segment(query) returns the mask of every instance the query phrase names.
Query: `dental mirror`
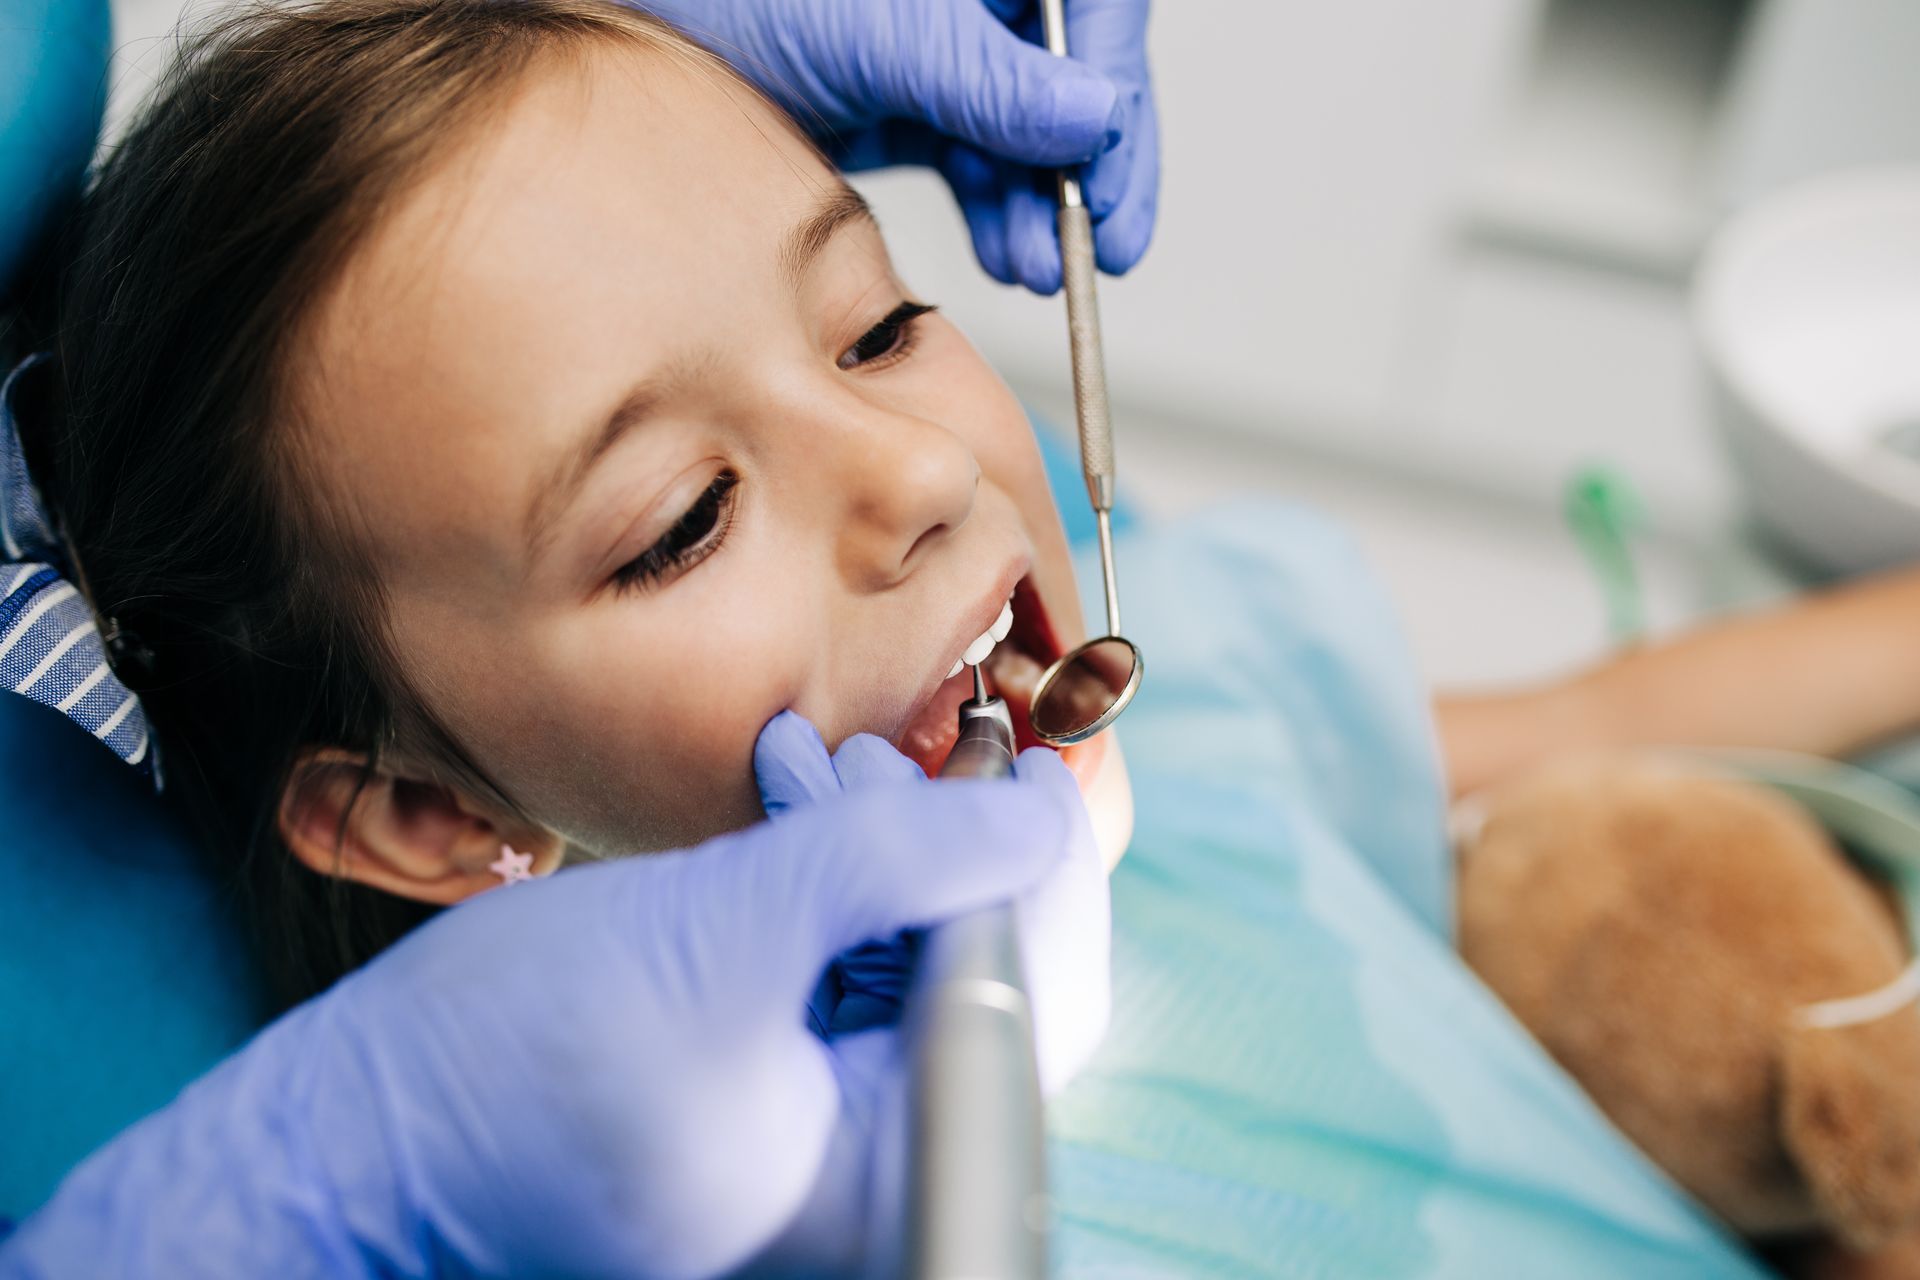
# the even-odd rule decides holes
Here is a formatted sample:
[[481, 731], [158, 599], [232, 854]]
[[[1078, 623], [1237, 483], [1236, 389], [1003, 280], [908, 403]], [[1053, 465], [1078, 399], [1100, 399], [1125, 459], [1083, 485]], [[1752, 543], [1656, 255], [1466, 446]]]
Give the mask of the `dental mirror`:
[[1109, 634], [1082, 643], [1049, 665], [1037, 683], [1029, 713], [1030, 727], [1040, 740], [1057, 748], [1086, 740], [1108, 728], [1128, 706], [1141, 682], [1145, 663], [1137, 647], [1119, 634], [1119, 605], [1111, 542], [1110, 507], [1100, 507], [1098, 498], [1111, 492], [1111, 444], [1106, 449], [1109, 468], [1104, 486], [1096, 489], [1091, 473], [1088, 484], [1095, 501]]
[[1115, 636], [1097, 638], [1077, 647], [1054, 663], [1043, 676], [1030, 711], [1030, 724], [1037, 737], [1052, 745], [1069, 745], [1090, 738], [1110, 725], [1126, 707], [1140, 684], [1143, 666], [1139, 650], [1128, 640]]
[[[1049, 745], [1062, 746], [1084, 741], [1110, 726], [1132, 700], [1143, 675], [1143, 661], [1137, 647], [1121, 636], [1111, 529], [1115, 468], [1096, 292], [1096, 264], [1091, 222], [1077, 175], [1064, 169], [1057, 174], [1059, 238], [1067, 309], [1074, 394], [1082, 470], [1097, 522], [1108, 634], [1079, 645], [1050, 666], [1037, 685], [1029, 717], [1034, 734]], [[1043, 0], [1040, 7], [1046, 46], [1054, 56], [1068, 57], [1063, 0]]]

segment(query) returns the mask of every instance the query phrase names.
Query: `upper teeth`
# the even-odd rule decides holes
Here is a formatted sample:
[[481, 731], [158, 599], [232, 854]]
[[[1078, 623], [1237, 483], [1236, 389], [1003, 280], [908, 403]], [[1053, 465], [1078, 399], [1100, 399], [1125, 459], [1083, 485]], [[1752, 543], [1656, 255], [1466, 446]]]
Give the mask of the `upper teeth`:
[[1011, 601], [1004, 605], [989, 629], [969, 644], [961, 657], [950, 670], [948, 679], [958, 675], [964, 666], [977, 666], [987, 658], [996, 644], [1009, 633], [1012, 623]]

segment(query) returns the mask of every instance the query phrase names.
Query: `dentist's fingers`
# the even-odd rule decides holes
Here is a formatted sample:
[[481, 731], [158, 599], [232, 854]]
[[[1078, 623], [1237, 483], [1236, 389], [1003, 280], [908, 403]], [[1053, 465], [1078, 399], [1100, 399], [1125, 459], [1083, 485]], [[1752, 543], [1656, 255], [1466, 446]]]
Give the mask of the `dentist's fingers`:
[[[1159, 123], [1150, 97], [1129, 139], [1130, 154], [1124, 191], [1115, 199], [1110, 212], [1096, 218], [1094, 236], [1097, 263], [1101, 270], [1112, 275], [1124, 274], [1140, 261], [1148, 248], [1156, 224], [1160, 177]], [[1101, 166], [1095, 165], [1092, 170], [1097, 176]]]
[[754, 747], [754, 769], [764, 809], [770, 818], [793, 807], [839, 793], [841, 786], [819, 731], [805, 718], [792, 711], [782, 711], [764, 727]]
[[692, 880], [684, 910], [707, 912], [700, 932], [715, 945], [739, 949], [723, 962], [752, 965], [756, 987], [778, 1003], [798, 1006], [830, 958], [856, 943], [925, 925], [998, 901], [1013, 900], [1052, 869], [1068, 853], [1072, 814], [1058, 785], [966, 781], [935, 786], [922, 782], [874, 788], [788, 811], [782, 818], [704, 847], [689, 858], [683, 870]]
[[968, 224], [977, 258], [985, 271], [1002, 284], [1015, 284], [1008, 255], [1004, 193], [1000, 163], [968, 144], [955, 142], [948, 146], [937, 167], [947, 181]]
[[754, 762], [756, 778], [765, 812], [771, 817], [792, 808], [853, 790], [889, 783], [925, 780], [918, 766], [877, 735], [853, 734], [830, 757], [818, 730], [800, 714], [785, 710], [767, 724], [756, 743]]
[[1062, 272], [1057, 225], [1057, 207], [1053, 175], [1009, 166], [1005, 200], [1008, 248], [1012, 270], [1017, 281], [1039, 295], [1052, 295], [1061, 287]]
[[[1146, 55], [1147, 0], [1065, 0], [1068, 46], [1073, 59], [1096, 69], [1110, 78], [1120, 96], [1116, 116], [1124, 120], [1117, 143], [1085, 162], [1078, 171], [1087, 205], [1095, 226], [1096, 254], [1100, 270], [1117, 276], [1132, 268], [1146, 252], [1156, 222], [1160, 171], [1160, 131], [1155, 97]], [[1057, 249], [1051, 245], [1052, 225], [1045, 250], [1018, 225], [1010, 232], [1012, 273], [1019, 282], [1044, 291], [1056, 274]], [[989, 7], [1018, 34], [1037, 44], [1041, 39], [1034, 0], [989, 0]], [[1022, 176], [1017, 165], [1008, 164], [1003, 182], [1009, 188]]]
[[1082, 169], [1081, 175], [1083, 199], [1091, 218], [1096, 222], [1110, 215], [1120, 203], [1132, 180], [1141, 137], [1141, 130], [1133, 127], [1115, 150]]
[[868, 734], [856, 734], [844, 741], [832, 756], [833, 766], [843, 790], [852, 791], [883, 784], [921, 781], [926, 777], [917, 764], [879, 736]]
[[1146, 57], [1146, 30], [1149, 14], [1148, 0], [1066, 0], [1065, 9], [1068, 47], [1074, 56], [1101, 70], [1116, 83], [1128, 121], [1126, 136], [1121, 145], [1092, 160], [1081, 173], [1090, 213], [1096, 221], [1110, 214], [1135, 179], [1143, 147], [1150, 151], [1158, 143], [1147, 137], [1146, 117], [1154, 112], [1154, 103]]
[[1043, 48], [1020, 38], [978, 0], [953, 0], [948, 4], [916, 7], [914, 20], [926, 27], [898, 48], [905, 56], [875, 88], [876, 104], [885, 114], [926, 120], [942, 132], [1014, 162], [1038, 165], [1079, 164], [1117, 144], [1126, 122], [1118, 88], [1108, 76], [1075, 58], [1057, 59]]

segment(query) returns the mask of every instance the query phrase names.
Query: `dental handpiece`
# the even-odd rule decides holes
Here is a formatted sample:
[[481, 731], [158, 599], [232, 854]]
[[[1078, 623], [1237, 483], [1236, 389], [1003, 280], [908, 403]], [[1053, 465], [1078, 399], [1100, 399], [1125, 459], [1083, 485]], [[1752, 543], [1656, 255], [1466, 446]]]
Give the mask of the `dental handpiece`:
[[[907, 1014], [913, 1060], [912, 1143], [908, 1226], [909, 1274], [927, 1280], [978, 1280], [982, 1277], [1040, 1280], [1046, 1270], [1046, 1190], [1044, 1124], [1033, 1029], [1012, 905], [999, 903], [934, 927], [923, 940]], [[1004, 700], [987, 695], [978, 666], [974, 668], [975, 697], [959, 708], [959, 737], [940, 775], [944, 778], [996, 778], [1010, 775], [1016, 754], [1011, 719]]]
[[970, 667], [975, 696], [959, 707], [959, 736], [939, 775], [943, 779], [974, 778], [999, 778], [1011, 775], [1015, 757], [1013, 728], [1009, 709], [1003, 699], [988, 695], [980, 665]]

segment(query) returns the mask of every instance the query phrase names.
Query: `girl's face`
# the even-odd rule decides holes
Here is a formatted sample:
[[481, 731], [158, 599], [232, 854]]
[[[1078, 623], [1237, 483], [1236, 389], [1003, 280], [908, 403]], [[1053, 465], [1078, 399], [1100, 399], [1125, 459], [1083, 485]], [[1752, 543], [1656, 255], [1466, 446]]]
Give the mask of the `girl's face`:
[[[862, 730], [887, 737], [931, 770], [942, 760], [967, 677], [947, 674], [1012, 597], [1017, 627], [991, 667], [1013, 703], [1040, 663], [1084, 637], [1064, 540], [1025, 414], [967, 340], [900, 281], [865, 205], [775, 111], [727, 79], [665, 56], [606, 50], [535, 72], [512, 101], [382, 219], [315, 316], [301, 360], [302, 455], [324, 502], [368, 549], [387, 593], [392, 639], [420, 695], [490, 775], [549, 833], [601, 855], [679, 846], [760, 817], [750, 758], [759, 729], [785, 707], [808, 716], [831, 744]], [[389, 797], [390, 823], [421, 822], [419, 788]], [[1097, 741], [1068, 755], [1089, 783], [1107, 754]], [[480, 806], [456, 796], [462, 822]]]

